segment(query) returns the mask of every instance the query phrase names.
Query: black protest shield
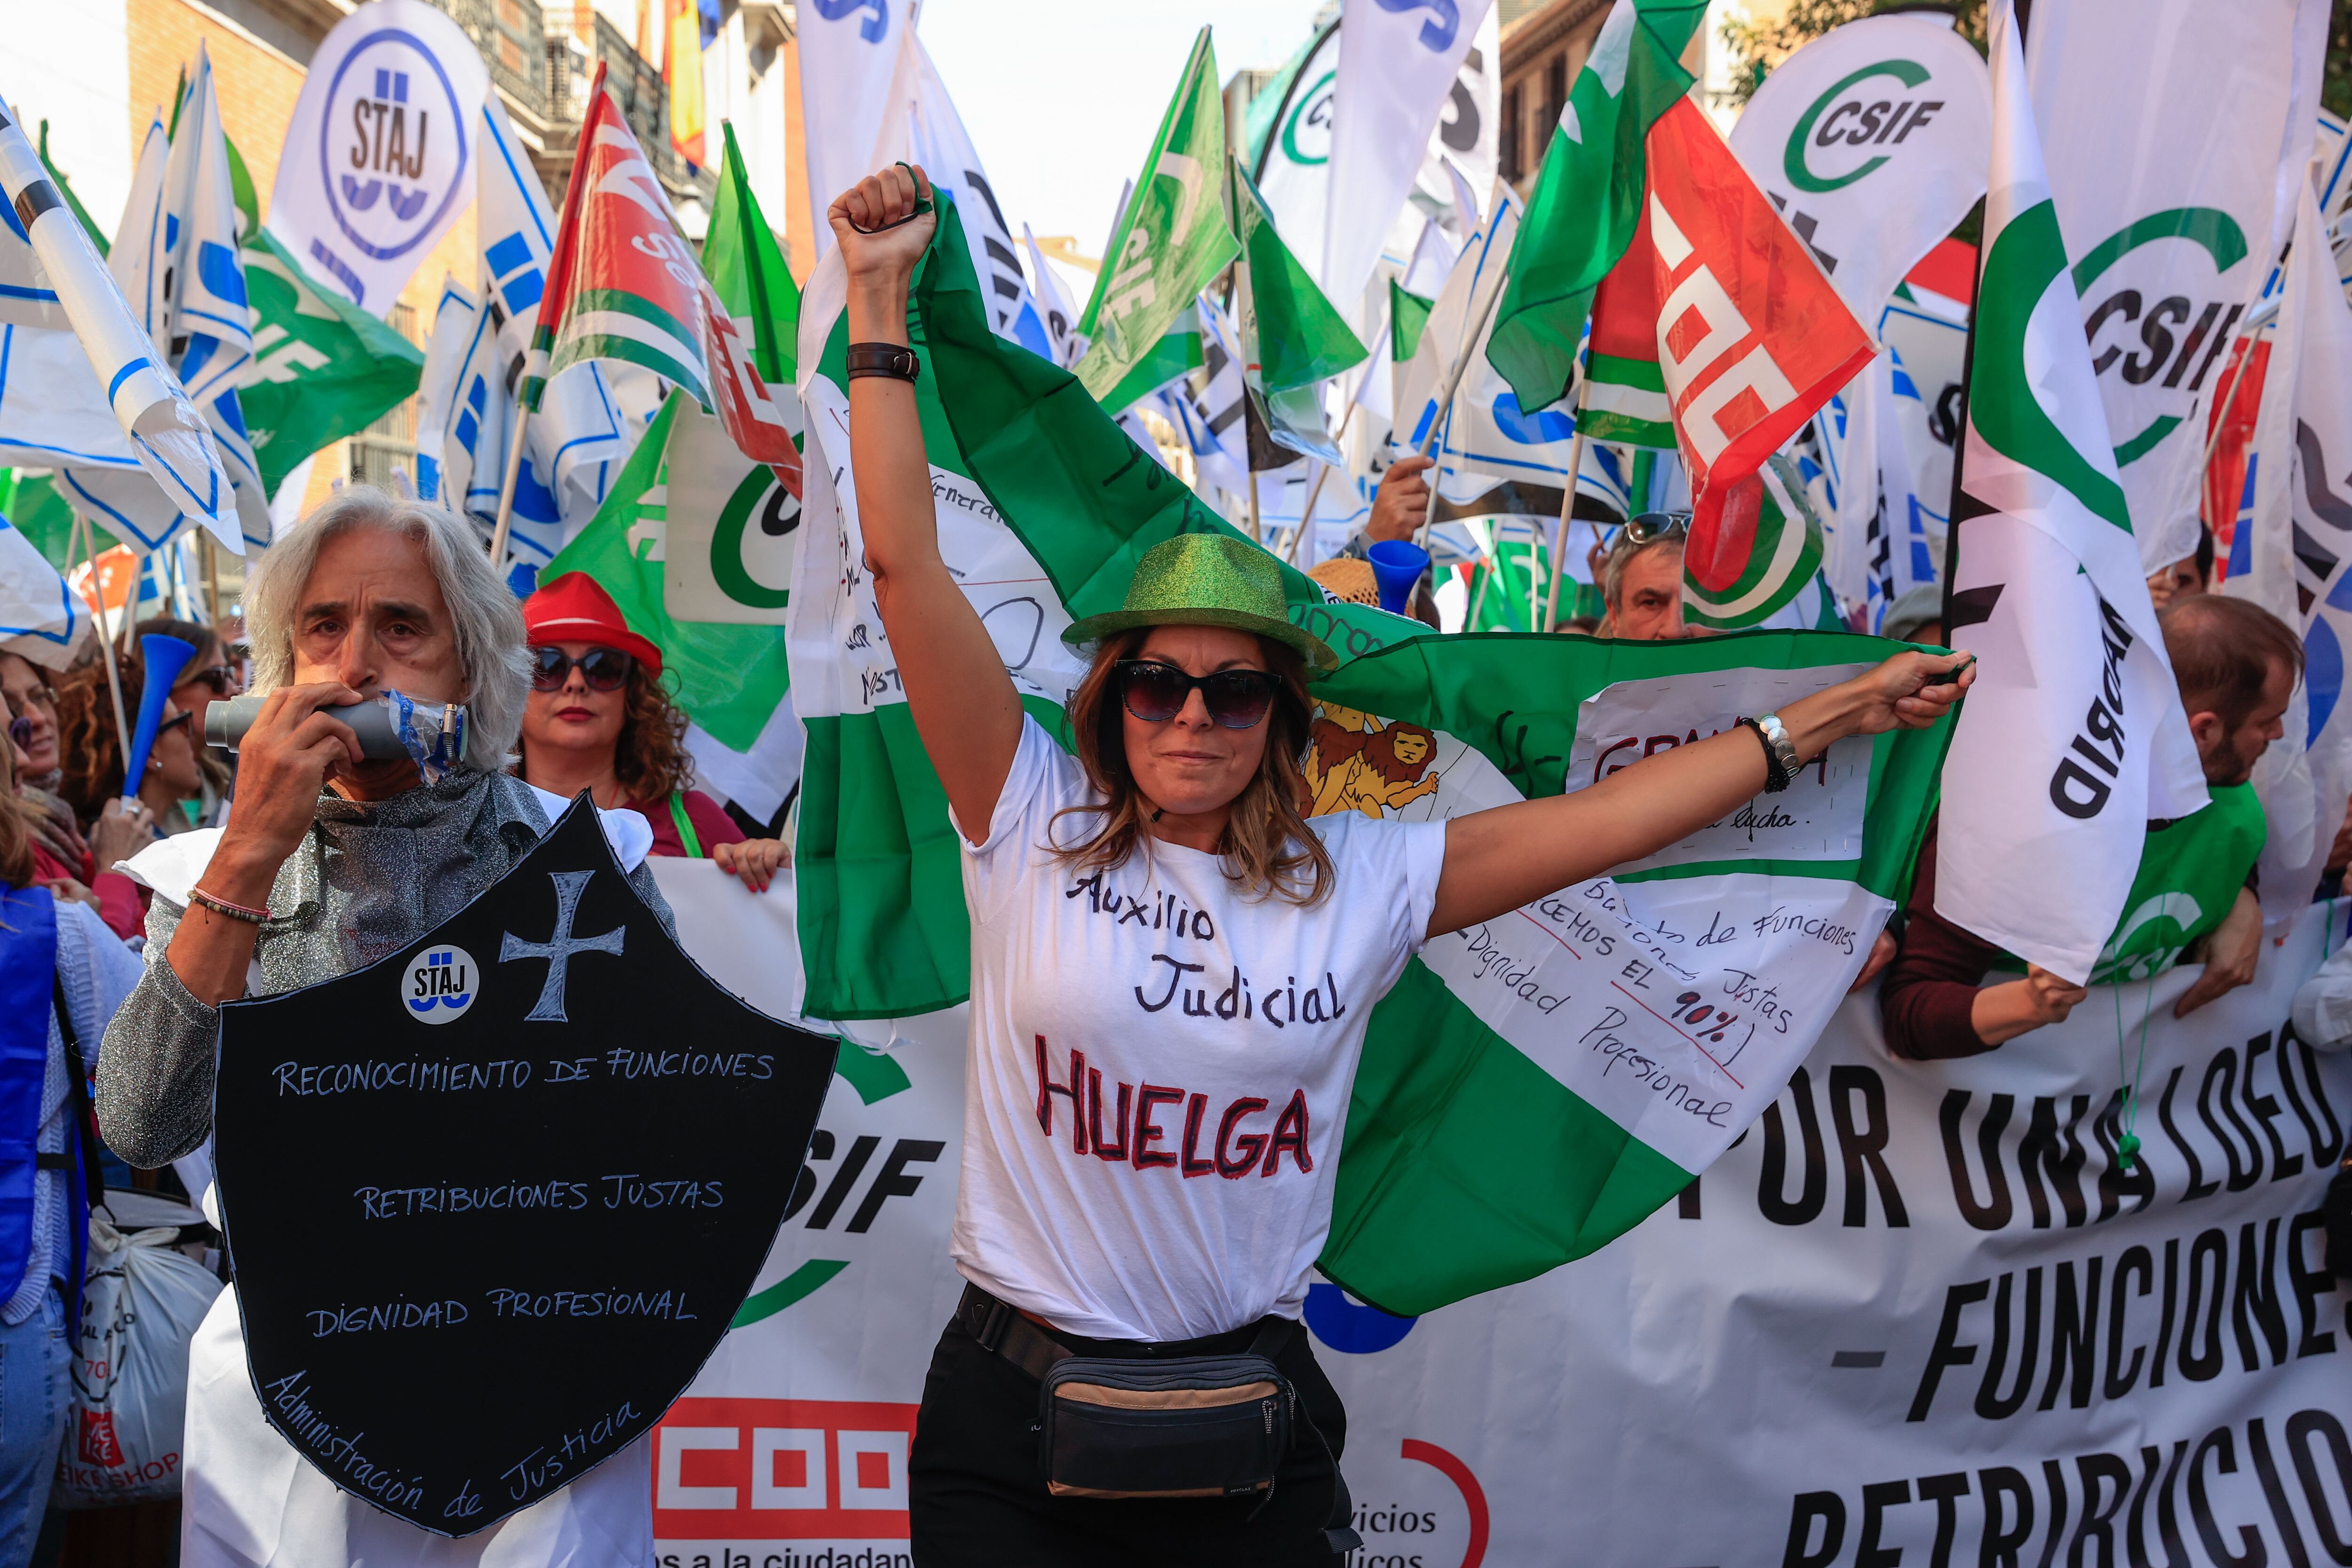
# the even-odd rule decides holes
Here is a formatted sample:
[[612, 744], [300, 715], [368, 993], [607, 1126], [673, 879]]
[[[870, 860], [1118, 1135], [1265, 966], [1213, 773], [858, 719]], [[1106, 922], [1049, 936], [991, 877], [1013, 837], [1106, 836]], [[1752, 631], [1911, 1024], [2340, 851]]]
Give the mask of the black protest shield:
[[648, 1431], [718, 1345], [778, 1231], [833, 1069], [835, 1043], [766, 1017], [720, 987], [687, 956], [621, 873], [584, 795], [513, 871], [438, 929], [369, 968], [293, 993], [222, 1008], [215, 1167], [251, 1373], [269, 1424], [336, 1485], [383, 1510], [442, 1536], [470, 1534], [559, 1489]]

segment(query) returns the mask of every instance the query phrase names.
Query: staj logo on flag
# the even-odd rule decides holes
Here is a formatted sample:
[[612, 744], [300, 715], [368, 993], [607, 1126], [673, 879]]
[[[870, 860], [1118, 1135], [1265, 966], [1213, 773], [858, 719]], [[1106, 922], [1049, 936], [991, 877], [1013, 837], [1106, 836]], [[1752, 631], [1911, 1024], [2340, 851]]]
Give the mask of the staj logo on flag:
[[[786, 1212], [834, 1067], [835, 1044], [760, 1014], [701, 972], [618, 868], [593, 811], [576, 803], [513, 871], [447, 921], [372, 966], [310, 988], [223, 1008], [217, 1175], [252, 1379], [271, 1426], [337, 1487], [425, 1531], [471, 1535], [560, 1489], [649, 1431], [714, 1350], [751, 1286]], [[321, 1250], [327, 1233], [357, 1244]]]
[[[468, 189], [468, 139], [473, 111], [425, 42], [405, 28], [391, 25], [370, 31], [343, 58], [329, 80], [327, 106], [314, 151], [328, 204], [343, 244], [371, 261], [415, 263]], [[332, 241], [312, 257], [329, 270], [349, 269]]]

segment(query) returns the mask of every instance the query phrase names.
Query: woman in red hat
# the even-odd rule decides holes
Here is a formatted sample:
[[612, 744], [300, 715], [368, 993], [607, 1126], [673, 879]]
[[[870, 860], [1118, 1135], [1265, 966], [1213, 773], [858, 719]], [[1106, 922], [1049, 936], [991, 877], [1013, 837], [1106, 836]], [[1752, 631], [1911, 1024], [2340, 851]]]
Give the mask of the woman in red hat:
[[751, 838], [706, 795], [689, 787], [693, 762], [682, 744], [688, 721], [662, 689], [660, 649], [629, 629], [615, 603], [591, 576], [575, 571], [557, 578], [531, 595], [522, 606], [532, 664], [532, 687], [521, 725], [520, 774], [533, 786], [570, 799], [586, 788], [600, 808], [637, 810], [654, 827], [652, 854], [709, 858], [754, 891], [765, 891], [784, 855], [778, 838]]

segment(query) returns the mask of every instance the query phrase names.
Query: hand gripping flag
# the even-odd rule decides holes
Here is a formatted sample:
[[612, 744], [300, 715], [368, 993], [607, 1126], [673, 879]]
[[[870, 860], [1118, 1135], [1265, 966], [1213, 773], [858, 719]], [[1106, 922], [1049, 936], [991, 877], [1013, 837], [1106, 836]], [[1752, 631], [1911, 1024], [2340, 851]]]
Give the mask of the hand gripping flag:
[[5, 198], [8, 241], [22, 242], [34, 253], [43, 282], [73, 331], [131, 447], [174, 514], [203, 523], [234, 554], [245, 552], [233, 489], [207, 424], [177, 380], [155, 354], [153, 343], [4, 100], [0, 100], [0, 198]]
[[[1323, 1268], [1357, 1294], [1392, 1312], [1413, 1313], [1538, 1273], [1608, 1242], [1678, 1193], [1770, 1102], [1838, 1005], [1904, 886], [1944, 742], [1938, 728], [1840, 742], [1786, 795], [1761, 798], [1658, 855], [1430, 945], [1372, 1013], [1354, 1085]], [[1886, 645], [1844, 634], [1780, 633], [1637, 646], [1572, 637], [1432, 637], [1416, 623], [1325, 599], [1308, 579], [1284, 568], [1292, 616], [1343, 656], [1321, 699], [1306, 773], [1319, 809], [1424, 821], [1585, 786], [1648, 752], [1716, 731], [1874, 662]], [[802, 358], [813, 441], [808, 522], [791, 606], [793, 689], [810, 736], [794, 863], [808, 1015], [837, 1020], [904, 1016], [952, 1005], [968, 991], [970, 939], [955, 836], [877, 619], [847, 458], [841, 321], [805, 322]], [[1058, 637], [1072, 618], [1118, 605], [1141, 554], [1177, 531], [1234, 532], [1131, 442], [1066, 373], [994, 337], [950, 202], [910, 300], [910, 338], [927, 364], [918, 385], [944, 555], [987, 626], [1029, 713], [1055, 734], [1084, 664]]]
[[[2207, 804], [2204, 784], [2152, 605], [2077, 310], [2077, 293], [2046, 177], [2011, 4], [1998, 0], [1990, 22], [1995, 131], [1965, 443], [1958, 557], [1946, 637], [1979, 656], [1979, 675], [1962, 710], [1944, 775], [1937, 912], [2071, 984], [2085, 982], [2120, 917], [2138, 865], [2147, 819], [2185, 817]], [[2035, 887], [2064, 889], [2064, 898], [2021, 897]]]
[[549, 379], [572, 364], [611, 358], [641, 366], [684, 388], [719, 418], [745, 457], [771, 465], [788, 489], [799, 489], [799, 458], [787, 420], [754, 366], [753, 350], [711, 289], [610, 88], [600, 61], [590, 96], [524, 382], [524, 405], [536, 412]]

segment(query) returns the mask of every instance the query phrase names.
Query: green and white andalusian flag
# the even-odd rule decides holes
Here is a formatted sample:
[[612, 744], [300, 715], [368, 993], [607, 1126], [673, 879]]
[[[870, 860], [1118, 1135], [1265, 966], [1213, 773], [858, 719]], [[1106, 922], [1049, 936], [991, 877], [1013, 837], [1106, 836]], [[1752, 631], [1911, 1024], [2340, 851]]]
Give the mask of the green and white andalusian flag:
[[[1652, 858], [1431, 944], [1372, 1015], [1349, 1112], [1325, 1270], [1389, 1311], [1412, 1313], [1536, 1274], [1604, 1244], [1679, 1192], [1769, 1104], [1843, 996], [1884, 918], [1904, 893], [1945, 738], [1940, 729], [1841, 742], [1783, 795], [1761, 797]], [[1647, 645], [1520, 636], [1441, 637], [1373, 609], [1326, 603], [1311, 583], [1285, 568], [1293, 616], [1342, 655], [1341, 670], [1322, 686], [1312, 771], [1323, 808], [1428, 820], [1574, 788], [1868, 667], [1888, 645], [1844, 634], [1773, 633]], [[821, 340], [824, 353], [803, 375], [812, 429], [809, 516], [791, 617], [795, 698], [809, 725], [795, 868], [808, 1016], [817, 1018], [898, 1017], [950, 1006], [968, 992], [969, 926], [947, 805], [908, 715], [866, 576], [847, 452], [840, 330]], [[926, 364], [917, 386], [944, 555], [984, 620], [1029, 711], [1054, 731], [1084, 667], [1059, 640], [1072, 617], [1118, 606], [1141, 554], [1177, 531], [1234, 531], [1142, 452], [1064, 371], [993, 336], [951, 204], [910, 302], [910, 336]]]
[[1091, 341], [1076, 369], [1090, 395], [1107, 400], [1143, 359], [1154, 353], [1171, 326], [1191, 312], [1194, 297], [1232, 260], [1240, 247], [1227, 222], [1223, 196], [1226, 152], [1222, 100], [1209, 30], [1203, 26], [1113, 237], [1077, 330]]
[[[1979, 654], [1979, 667], [1945, 773], [1937, 910], [1948, 919], [2074, 984], [2085, 983], [2123, 912], [2149, 819], [2184, 817], [2206, 805], [2205, 786], [2149, 595], [2078, 310], [2078, 294], [2046, 175], [2011, 4], [1997, 0], [1989, 29], [1994, 100], [1992, 152], [1964, 447], [1948, 642]], [[2064, 898], [2020, 898], [2026, 888], [2063, 888]]]
[[1680, 63], [1707, 9], [1701, 0], [1616, 0], [1561, 112], [1509, 258], [1507, 278], [1488, 345], [1488, 360], [1512, 386], [1522, 409], [1546, 409], [1567, 394], [1593, 294], [1630, 244], [1642, 214], [1647, 180], [1644, 142], [1651, 124], [1686, 92], [1696, 79]]

